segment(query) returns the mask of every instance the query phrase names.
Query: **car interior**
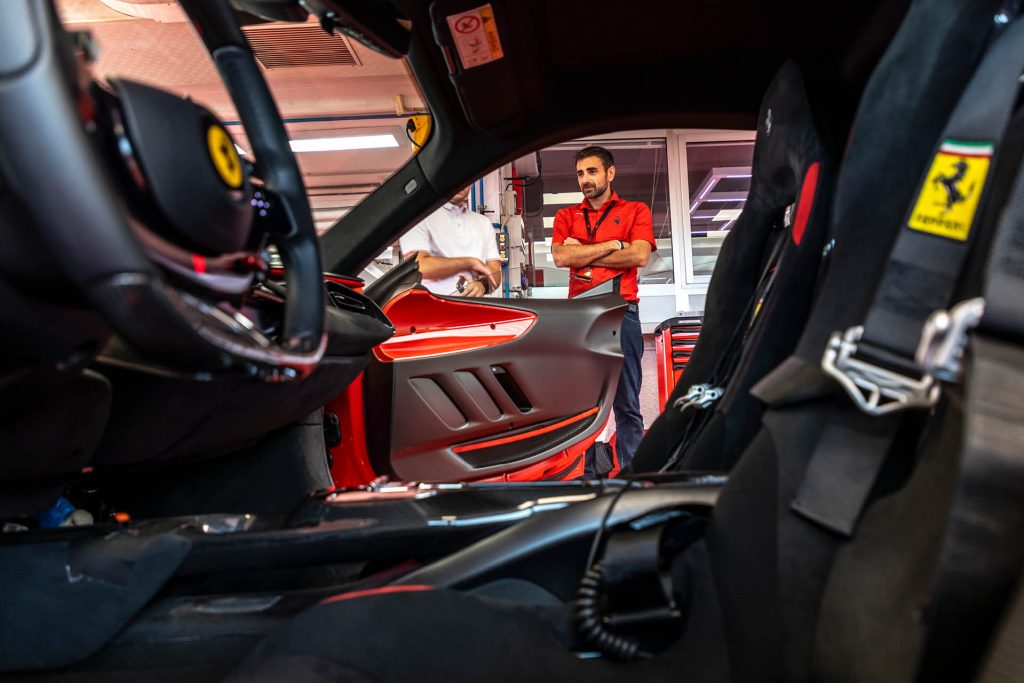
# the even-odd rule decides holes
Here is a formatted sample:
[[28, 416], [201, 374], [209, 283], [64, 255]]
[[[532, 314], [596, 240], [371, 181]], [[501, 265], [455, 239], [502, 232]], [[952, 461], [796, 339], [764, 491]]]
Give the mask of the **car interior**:
[[[178, 0], [231, 95], [253, 156], [241, 160], [221, 119], [196, 101], [129, 80], [95, 81], [88, 66], [102, 45], [64, 28], [52, 0], [5, 0], [0, 9], [0, 307], [6, 313], [0, 351], [0, 676], [14, 680], [404, 681], [408, 680], [1007, 681], [1024, 679], [1022, 569], [1024, 302], [1024, 118], [1019, 99], [1024, 61], [1024, 19], [1015, 0], [882, 0], [825, 7], [813, 2], [659, 3], [427, 0]], [[509, 482], [509, 467], [542, 463], [565, 437], [594, 437], [608, 416], [621, 356], [615, 333], [626, 306], [613, 285], [573, 302], [501, 299], [470, 305], [427, 294], [411, 259], [364, 289], [355, 276], [402, 233], [480, 175], [549, 144], [595, 133], [653, 126], [757, 130], [749, 200], [721, 248], [696, 349], [631, 466], [613, 478]], [[280, 113], [240, 24], [306, 20], [312, 14], [322, 27], [410, 65], [433, 120], [421, 150], [320, 237]], [[332, 477], [324, 406], [352, 385], [367, 397], [366, 456], [381, 478], [366, 486], [338, 487]], [[407, 327], [439, 329], [452, 310], [493, 330], [495, 317], [524, 333], [438, 357], [418, 356]], [[483, 9], [501, 37], [501, 56], [474, 66], [461, 56], [452, 18]], [[88, 521], [61, 526], [42, 523], [57, 499], [69, 501]], [[479, 395], [500, 396], [491, 415]]]

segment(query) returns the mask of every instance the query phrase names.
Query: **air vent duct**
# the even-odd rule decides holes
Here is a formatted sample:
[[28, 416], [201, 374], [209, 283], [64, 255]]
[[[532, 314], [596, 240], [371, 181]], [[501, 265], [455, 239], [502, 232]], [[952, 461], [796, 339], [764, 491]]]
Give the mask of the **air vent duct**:
[[303, 24], [301, 25], [269, 26], [247, 26], [242, 29], [246, 36], [257, 59], [268, 69], [314, 66], [337, 65], [357, 66], [361, 64], [347, 39], [337, 35], [326, 34], [317, 24]]

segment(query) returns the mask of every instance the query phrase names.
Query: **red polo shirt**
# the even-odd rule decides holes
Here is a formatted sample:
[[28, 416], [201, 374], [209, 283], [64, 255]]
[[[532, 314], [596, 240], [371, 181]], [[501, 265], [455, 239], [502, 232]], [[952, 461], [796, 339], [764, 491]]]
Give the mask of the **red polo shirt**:
[[[651, 211], [644, 203], [622, 200], [613, 189], [608, 200], [595, 211], [586, 198], [581, 204], [560, 209], [556, 215], [553, 226], [552, 245], [561, 245], [567, 237], [575, 238], [583, 244], [598, 243], [616, 239], [625, 242], [643, 240], [651, 243], [652, 251], [657, 250], [653, 232]], [[621, 269], [598, 267], [594, 266], [592, 270], [590, 283], [575, 277], [579, 269], [571, 269], [570, 275], [569, 296], [573, 297], [618, 275], [623, 275], [620, 290], [622, 297], [629, 301], [638, 301], [637, 268]], [[589, 220], [593, 233], [593, 239], [589, 236], [584, 212], [589, 212]], [[609, 202], [613, 203], [607, 215], [601, 220]]]

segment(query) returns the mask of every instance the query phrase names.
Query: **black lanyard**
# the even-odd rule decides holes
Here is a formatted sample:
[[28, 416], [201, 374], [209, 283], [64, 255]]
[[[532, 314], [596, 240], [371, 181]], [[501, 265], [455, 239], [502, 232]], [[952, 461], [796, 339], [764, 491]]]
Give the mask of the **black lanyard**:
[[607, 207], [600, 216], [595, 226], [591, 227], [589, 216], [590, 209], [584, 208], [583, 212], [589, 243], [593, 244], [595, 235], [597, 231], [613, 207], [615, 200], [609, 200]]

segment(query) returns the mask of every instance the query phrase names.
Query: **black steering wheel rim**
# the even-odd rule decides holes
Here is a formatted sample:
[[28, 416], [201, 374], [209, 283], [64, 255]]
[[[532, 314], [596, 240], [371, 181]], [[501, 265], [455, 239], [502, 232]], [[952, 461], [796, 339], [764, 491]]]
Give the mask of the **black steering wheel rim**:
[[209, 377], [219, 372], [244, 372], [272, 381], [304, 377], [316, 367], [325, 349], [324, 300], [317, 239], [302, 180], [275, 103], [227, 2], [183, 2], [225, 80], [258, 160], [256, 166], [267, 190], [274, 192], [287, 219], [271, 238], [285, 262], [288, 289], [281, 335], [271, 338], [252, 328], [251, 322], [228, 315], [211, 303], [171, 285], [140, 244], [138, 227], [126, 210], [108, 165], [101, 158], [83, 123], [85, 89], [79, 84], [69, 43], [51, 2], [6, 0], [0, 7], [0, 129], [4, 131], [0, 157], [6, 182], [25, 199], [49, 249], [74, 285], [81, 289], [119, 334], [149, 357], [173, 368]]

